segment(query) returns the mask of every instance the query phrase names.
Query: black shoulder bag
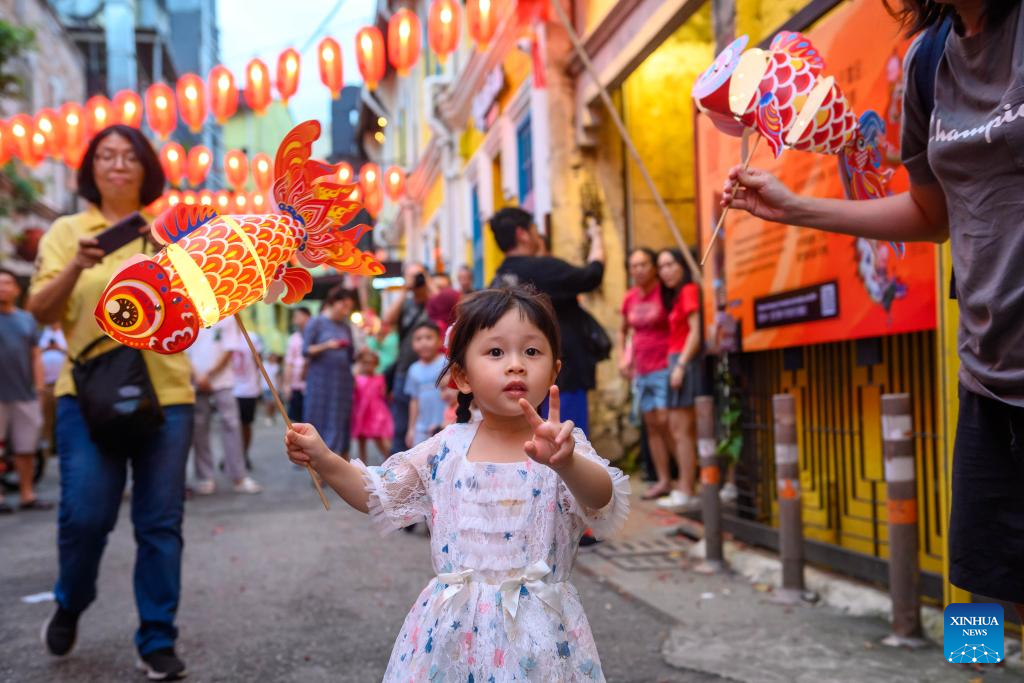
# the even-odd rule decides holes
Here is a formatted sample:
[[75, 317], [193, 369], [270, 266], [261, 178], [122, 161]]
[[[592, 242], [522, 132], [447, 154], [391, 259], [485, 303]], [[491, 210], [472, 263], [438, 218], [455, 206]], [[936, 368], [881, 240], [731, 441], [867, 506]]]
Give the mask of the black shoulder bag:
[[104, 336], [91, 342], [72, 362], [72, 374], [81, 411], [93, 441], [102, 448], [118, 450], [147, 439], [153, 435], [163, 423], [164, 416], [153, 386], [141, 351], [122, 345], [88, 359], [87, 354], [108, 338]]

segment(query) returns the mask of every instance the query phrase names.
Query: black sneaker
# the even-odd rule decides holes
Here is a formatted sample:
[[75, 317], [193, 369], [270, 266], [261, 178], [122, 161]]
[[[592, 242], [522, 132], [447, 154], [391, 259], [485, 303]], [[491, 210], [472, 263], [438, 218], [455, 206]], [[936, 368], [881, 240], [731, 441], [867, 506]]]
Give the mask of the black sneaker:
[[61, 657], [70, 653], [76, 643], [78, 615], [58, 606], [55, 612], [43, 625], [41, 633], [41, 638], [45, 647], [51, 655]]
[[187, 675], [185, 664], [177, 656], [173, 648], [164, 648], [141, 656], [138, 665], [139, 669], [145, 671], [148, 679], [157, 681], [176, 680], [183, 678]]

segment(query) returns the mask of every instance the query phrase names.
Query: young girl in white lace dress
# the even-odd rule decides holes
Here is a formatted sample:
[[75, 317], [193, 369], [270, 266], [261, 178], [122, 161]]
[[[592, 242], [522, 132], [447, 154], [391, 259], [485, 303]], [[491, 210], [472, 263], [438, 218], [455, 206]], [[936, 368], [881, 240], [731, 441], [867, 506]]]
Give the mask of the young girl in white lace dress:
[[[581, 535], [588, 526], [600, 537], [620, 528], [629, 511], [629, 478], [595, 453], [582, 431], [559, 419], [559, 394], [553, 383], [560, 367], [558, 327], [548, 298], [524, 287], [484, 290], [460, 302], [448, 350], [449, 370], [459, 392], [459, 422], [376, 468], [332, 454], [310, 425], [296, 424], [285, 436], [289, 458], [300, 466], [309, 463], [355, 509], [369, 513], [373, 522], [386, 532], [424, 520], [430, 525], [432, 563], [436, 574], [417, 599], [397, 638], [384, 679], [396, 682], [500, 683], [508, 681], [564, 682], [604, 680], [595, 643], [575, 587], [569, 581]], [[550, 395], [548, 420], [542, 419], [534, 408]], [[482, 421], [469, 422], [470, 401], [480, 409]]]

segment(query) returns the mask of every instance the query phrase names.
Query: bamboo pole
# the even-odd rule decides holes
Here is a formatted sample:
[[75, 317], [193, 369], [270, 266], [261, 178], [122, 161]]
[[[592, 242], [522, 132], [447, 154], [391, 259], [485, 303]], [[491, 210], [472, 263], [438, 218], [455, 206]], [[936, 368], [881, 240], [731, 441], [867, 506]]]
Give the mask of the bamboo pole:
[[[725, 208], [721, 215], [713, 233], [710, 238], [708, 244], [699, 265], [703, 266], [707, 259], [711, 251], [718, 234], [723, 226], [726, 217], [732, 205], [732, 199]], [[762, 137], [758, 136], [755, 140], [753, 145], [744, 163], [742, 170], [745, 172], [748, 168], [760, 141]]]
[[560, 0], [554, 0], [551, 4], [554, 8], [562, 25], [566, 31], [575, 51], [582, 61], [587, 72], [593, 80], [598, 89], [599, 95], [629, 152], [654, 198], [656, 204], [678, 245], [695, 281], [703, 281], [702, 271], [683, 239], [668, 208], [656, 187], [654, 182], [613, 103], [579, 37], [570, 21]]
[[[270, 390], [278, 410], [285, 422], [288, 429], [292, 428], [292, 423], [284, 407], [274, 383], [269, 376], [261, 359], [248, 333], [240, 314], [236, 313], [234, 317], [249, 347], [251, 354]], [[311, 465], [307, 463], [306, 468], [326, 511], [330, 509], [330, 504], [324, 493], [317, 475]]]

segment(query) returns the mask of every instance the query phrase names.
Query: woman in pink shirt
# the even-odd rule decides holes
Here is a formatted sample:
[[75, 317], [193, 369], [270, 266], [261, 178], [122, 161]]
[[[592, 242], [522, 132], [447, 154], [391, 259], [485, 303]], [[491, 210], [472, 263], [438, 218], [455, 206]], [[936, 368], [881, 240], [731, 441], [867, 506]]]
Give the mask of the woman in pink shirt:
[[700, 291], [692, 279], [681, 252], [674, 249], [664, 249], [657, 256], [658, 276], [666, 294], [669, 328], [668, 365], [669, 375], [668, 410], [668, 423], [678, 467], [679, 475], [676, 488], [666, 497], [657, 502], [660, 507], [676, 510], [694, 509], [699, 503], [694, 490], [696, 461], [695, 398], [705, 391], [701, 349], [700, 310]]
[[618, 339], [621, 375], [632, 379], [634, 400], [645, 425], [649, 449], [657, 480], [643, 495], [644, 500], [668, 495], [671, 490], [669, 455], [672, 448], [672, 440], [668, 425], [668, 404], [669, 372], [668, 367], [669, 333], [668, 313], [662, 299], [662, 287], [657, 275], [655, 252], [646, 248], [637, 248], [629, 255], [628, 266], [634, 287], [627, 292], [621, 309], [623, 320]]

